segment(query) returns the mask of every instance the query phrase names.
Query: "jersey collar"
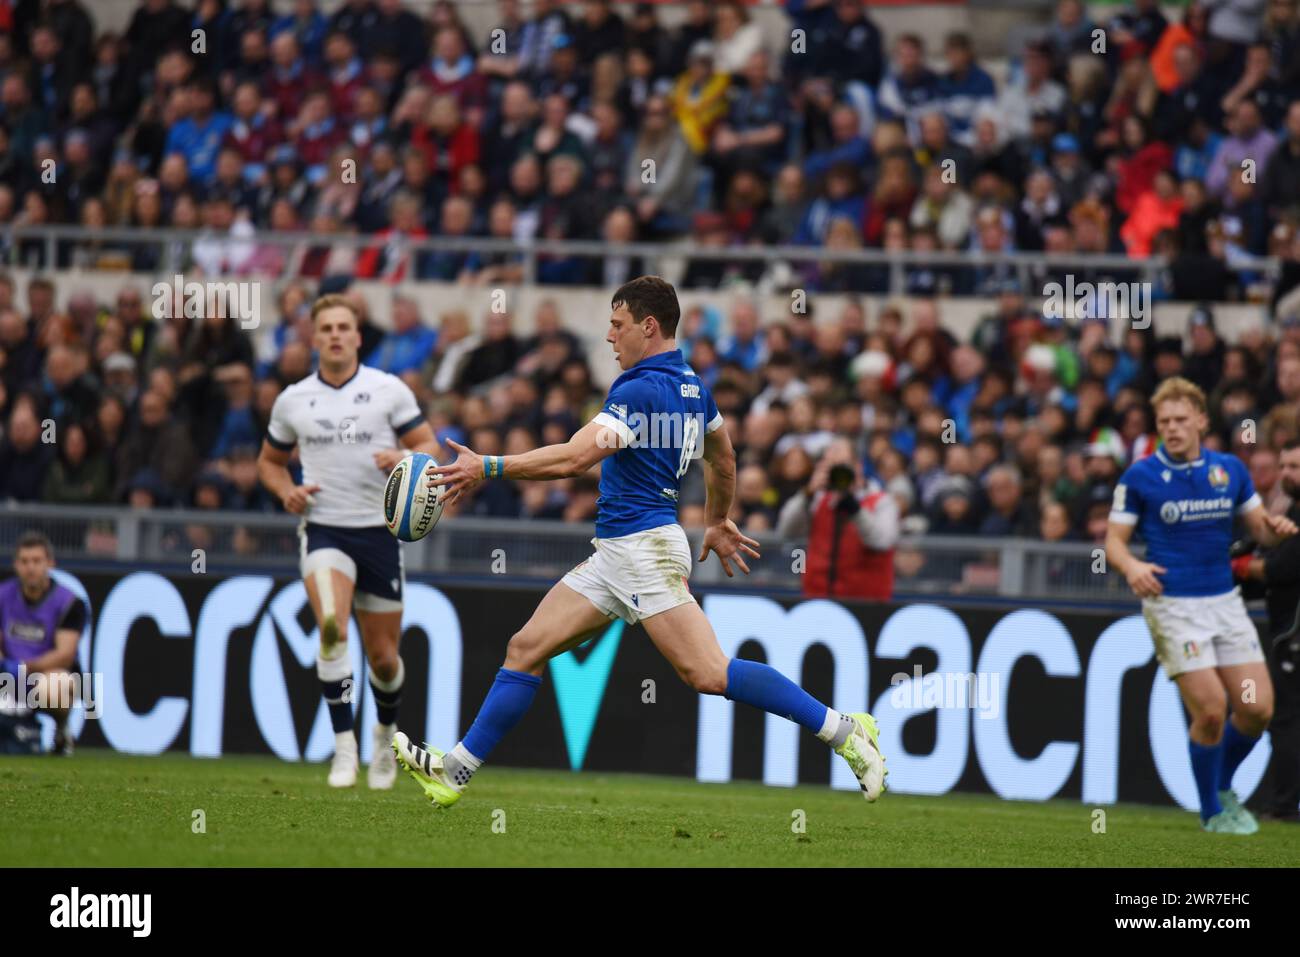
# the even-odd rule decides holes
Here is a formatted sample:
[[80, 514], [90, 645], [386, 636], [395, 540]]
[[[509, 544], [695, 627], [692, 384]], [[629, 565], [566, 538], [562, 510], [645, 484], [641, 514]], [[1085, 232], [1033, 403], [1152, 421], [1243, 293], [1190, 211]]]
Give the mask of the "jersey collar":
[[680, 365], [684, 364], [684, 359], [680, 348], [659, 353], [641, 360], [631, 368], [636, 368], [653, 365], [666, 365], [675, 364]]
[[20, 582], [18, 586], [19, 594], [27, 607], [34, 609], [42, 605], [47, 598], [51, 595], [55, 583], [52, 578], [47, 580], [46, 586], [40, 595], [35, 600], [29, 599]]
[[353, 374], [337, 386], [328, 382], [321, 376], [319, 368], [315, 373], [318, 381], [330, 388], [337, 390], [341, 390], [357, 377], [363, 365], [359, 362]]
[[1159, 460], [1167, 466], [1174, 469], [1183, 469], [1202, 466], [1205, 460], [1203, 455], [1189, 462], [1176, 462], [1172, 460], [1167, 456], [1162, 448], [1156, 448], [1155, 454]]

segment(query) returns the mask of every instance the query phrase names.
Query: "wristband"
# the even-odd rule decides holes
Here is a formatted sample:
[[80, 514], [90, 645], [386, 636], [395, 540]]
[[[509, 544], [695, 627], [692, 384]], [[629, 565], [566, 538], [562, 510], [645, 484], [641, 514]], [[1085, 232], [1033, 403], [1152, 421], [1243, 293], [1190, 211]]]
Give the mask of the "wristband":
[[1244, 554], [1232, 559], [1230, 563], [1234, 578], [1245, 580], [1249, 578], [1249, 565], [1254, 555], [1248, 554]]
[[500, 477], [503, 473], [504, 469], [502, 456], [484, 456], [484, 478]]

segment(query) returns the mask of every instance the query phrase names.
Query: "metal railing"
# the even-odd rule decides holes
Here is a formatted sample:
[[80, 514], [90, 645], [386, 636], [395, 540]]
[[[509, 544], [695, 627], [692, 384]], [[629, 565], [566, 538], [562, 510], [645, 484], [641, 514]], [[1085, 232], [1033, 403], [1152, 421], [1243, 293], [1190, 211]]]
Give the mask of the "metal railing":
[[[1137, 281], [1155, 283], [1167, 263], [1157, 258], [1134, 259], [1114, 254], [1054, 254], [1023, 252], [987, 253], [971, 251], [888, 251], [876, 249], [840, 250], [803, 246], [702, 246], [689, 241], [620, 243], [589, 240], [538, 240], [522, 243], [500, 238], [435, 236], [421, 239], [383, 239], [374, 234], [257, 231], [253, 236], [241, 237], [209, 230], [94, 228], [64, 225], [30, 226], [9, 224], [0, 229], [0, 264], [38, 269], [85, 268], [123, 271], [86, 264], [90, 252], [153, 250], [146, 268], [137, 268], [137, 258], [129, 256], [126, 272], [165, 277], [187, 272], [196, 242], [279, 249], [288, 253], [345, 247], [358, 251], [389, 247], [411, 258], [430, 253], [481, 253], [516, 256], [522, 268], [524, 285], [537, 283], [539, 263], [543, 257], [601, 259], [615, 255], [641, 258], [649, 272], [668, 274], [665, 263], [698, 260], [774, 263], [838, 263], [889, 268], [889, 294], [903, 294], [909, 269], [920, 267], [961, 270], [996, 267], [1013, 269], [1022, 289], [1028, 291], [1046, 276], [1090, 270], [1130, 275]], [[263, 257], [253, 257], [254, 267], [217, 278], [261, 278], [278, 281], [299, 278], [296, 255], [284, 255], [271, 270]], [[1227, 266], [1238, 274], [1255, 274], [1271, 283], [1280, 275], [1281, 263], [1277, 258], [1244, 258]], [[414, 278], [414, 269], [406, 269], [407, 279]]]
[[[179, 575], [201, 568], [208, 574], [228, 574], [248, 569], [295, 574], [299, 555], [298, 518], [284, 514], [204, 510], [138, 510], [115, 506], [74, 507], [11, 502], [0, 508], [0, 554], [9, 554], [22, 532], [35, 527], [51, 538], [59, 563], [73, 567], [89, 565], [173, 567]], [[1051, 600], [1131, 600], [1122, 576], [1105, 573], [1096, 545], [982, 537], [922, 536], [905, 538], [896, 551], [896, 592]], [[593, 524], [521, 519], [491, 519], [459, 516], [446, 518], [426, 539], [405, 546], [402, 559], [409, 575], [502, 577], [502, 581], [554, 581], [590, 555]], [[696, 566], [691, 580], [701, 585], [798, 592], [806, 559], [806, 543], [758, 533], [763, 558], [750, 562], [751, 575], [727, 579], [715, 558]], [[702, 531], [686, 530], [697, 555]]]

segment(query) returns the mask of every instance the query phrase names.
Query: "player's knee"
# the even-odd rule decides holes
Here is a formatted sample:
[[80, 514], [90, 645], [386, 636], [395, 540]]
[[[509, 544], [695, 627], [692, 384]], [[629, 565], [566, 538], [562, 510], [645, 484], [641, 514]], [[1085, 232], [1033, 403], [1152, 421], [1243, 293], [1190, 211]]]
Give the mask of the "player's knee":
[[1196, 729], [1206, 739], [1217, 741], [1221, 735], [1226, 717], [1226, 709], [1221, 702], [1204, 703], [1198, 710], [1193, 722]]
[[39, 710], [48, 714], [57, 715], [65, 714], [75, 703], [75, 688], [68, 672], [34, 672], [29, 678]]
[[1269, 701], [1258, 701], [1240, 706], [1236, 709], [1242, 720], [1247, 726], [1246, 730], [1251, 732], [1258, 733], [1267, 728], [1273, 717], [1273, 703]]
[[722, 695], [726, 689], [726, 675], [725, 668], [721, 669], [711, 665], [701, 665], [697, 666], [688, 666], [680, 669], [679, 674], [688, 686], [701, 694]]
[[394, 650], [389, 652], [385, 652], [371, 657], [369, 662], [372, 673], [381, 681], [390, 682], [397, 676], [399, 663], [398, 653]]
[[531, 672], [543, 663], [542, 650], [542, 643], [535, 634], [526, 629], [522, 629], [513, 635], [508, 643], [505, 662], [505, 667], [511, 671]]

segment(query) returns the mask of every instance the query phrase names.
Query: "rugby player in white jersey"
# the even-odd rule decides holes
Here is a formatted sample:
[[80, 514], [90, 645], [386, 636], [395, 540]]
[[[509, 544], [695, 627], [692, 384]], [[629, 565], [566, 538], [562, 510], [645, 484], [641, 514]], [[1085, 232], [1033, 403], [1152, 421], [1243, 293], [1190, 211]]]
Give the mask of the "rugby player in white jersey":
[[758, 558], [757, 542], [743, 535], [728, 517], [735, 493], [735, 453], [709, 389], [686, 363], [674, 339], [681, 311], [674, 288], [658, 276], [643, 276], [624, 284], [613, 294], [607, 339], [623, 372], [613, 383], [602, 411], [567, 442], [508, 456], [482, 456], [449, 440], [459, 455], [429, 480], [445, 486], [451, 501], [487, 478], [549, 480], [580, 475], [601, 462], [595, 553], [552, 587], [523, 628], [510, 639], [502, 665], [480, 711], [463, 740], [448, 752], [416, 744], [399, 730], [392, 741], [402, 763], [433, 803], [445, 807], [457, 802], [475, 771], [530, 707], [550, 658], [576, 647], [616, 617], [644, 627], [650, 639], [685, 682], [702, 694], [721, 695], [798, 723], [846, 760], [867, 801], [875, 801], [885, 789], [887, 772], [874, 717], [864, 712], [839, 712], [824, 705], [770, 665], [725, 656], [708, 619], [688, 589], [692, 552], [676, 516], [680, 483], [693, 458], [702, 457], [706, 466], [707, 521], [699, 561], [714, 551], [729, 577], [735, 566], [748, 574], [746, 556]]
[[[1284, 516], [1268, 515], [1243, 462], [1237, 456], [1204, 448], [1200, 439], [1209, 426], [1203, 390], [1188, 380], [1176, 376], [1161, 383], [1151, 399], [1161, 444], [1154, 453], [1129, 465], [1116, 488], [1106, 540], [1106, 557], [1139, 597], [1159, 661], [1177, 686], [1190, 717], [1189, 749], [1204, 831], [1243, 835], [1259, 830], [1254, 817], [1242, 806], [1232, 783], [1234, 774], [1256, 744], [1272, 717], [1273, 689], [1258, 635], [1231, 574], [1229, 550], [1238, 516], [1256, 542], [1269, 547], [1296, 533], [1297, 526]], [[1146, 560], [1139, 560], [1128, 547], [1134, 529], [1146, 540]]]
[[[353, 732], [352, 675], [347, 646], [349, 621], [354, 611], [368, 662], [378, 719], [367, 783], [373, 789], [391, 789], [397, 769], [390, 748], [405, 671], [399, 654], [404, 578], [399, 541], [386, 528], [381, 507], [387, 474], [410, 450], [437, 454], [435, 438], [409, 387], [394, 375], [360, 364], [359, 316], [344, 296], [326, 295], [313, 304], [314, 346], [319, 356], [319, 371], [285, 389], [275, 402], [258, 462], [259, 479], [292, 513], [300, 515], [301, 571], [320, 634], [317, 671], [335, 735], [335, 752], [327, 780], [331, 787], [353, 787], [358, 773], [358, 744]], [[302, 464], [302, 485], [294, 482], [288, 467], [293, 447], [297, 446]]]

